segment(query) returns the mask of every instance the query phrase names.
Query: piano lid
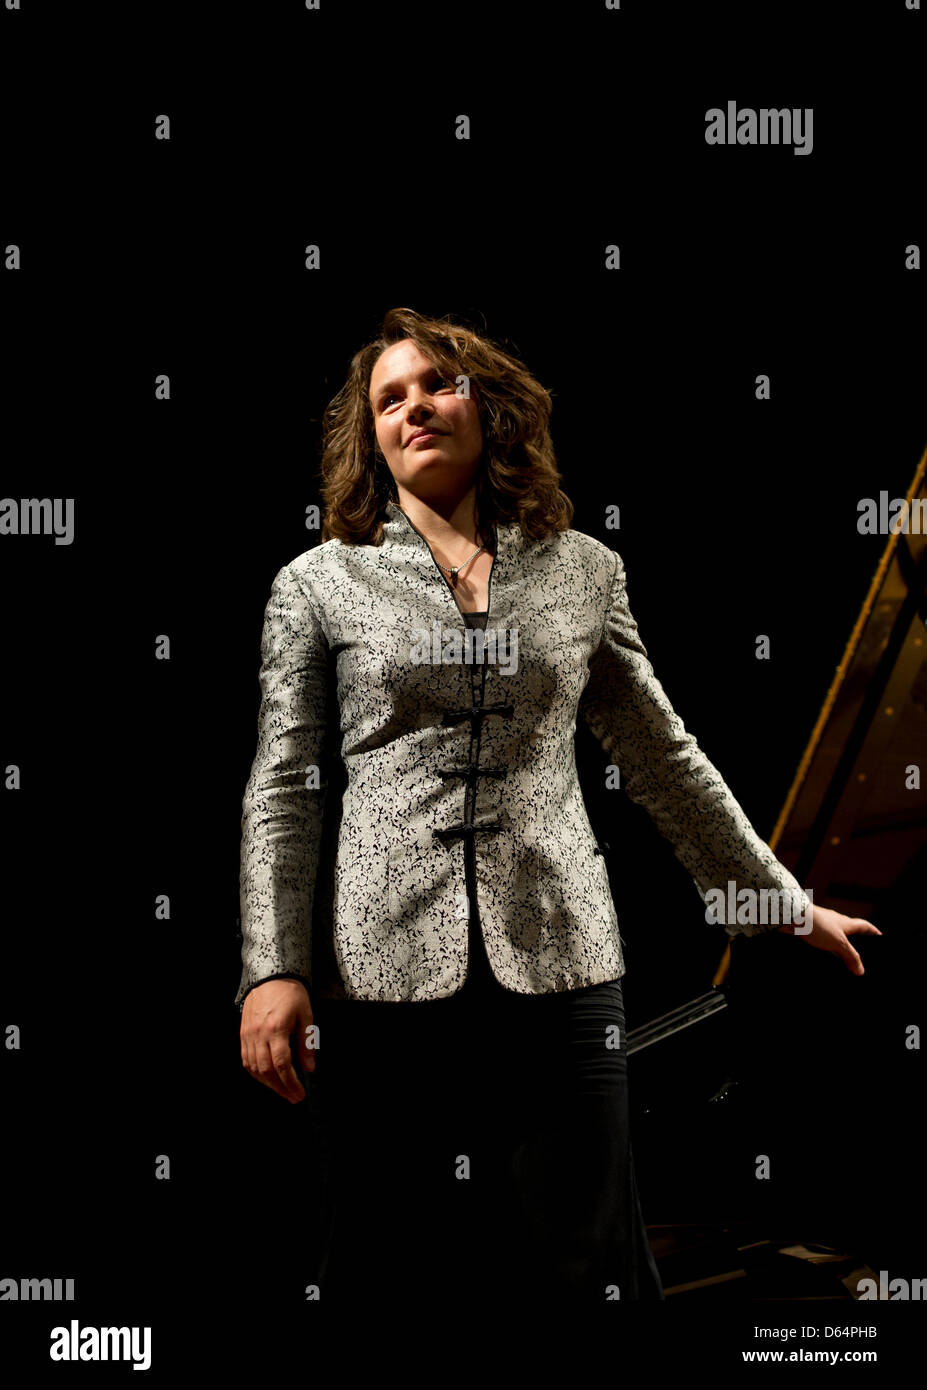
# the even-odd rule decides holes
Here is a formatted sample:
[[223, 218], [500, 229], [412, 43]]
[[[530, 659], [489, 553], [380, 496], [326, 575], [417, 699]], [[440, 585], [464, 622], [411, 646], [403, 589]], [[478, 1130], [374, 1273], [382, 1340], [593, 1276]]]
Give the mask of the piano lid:
[[[927, 455], [925, 451], [905, 498], [906, 509], [893, 511], [888, 522], [900, 528], [886, 537], [888, 541], [769, 842], [778, 857], [818, 901], [848, 915], [871, 918], [882, 893], [891, 887], [927, 844]], [[728, 944], [713, 983], [719, 986], [726, 976], [731, 952]]]

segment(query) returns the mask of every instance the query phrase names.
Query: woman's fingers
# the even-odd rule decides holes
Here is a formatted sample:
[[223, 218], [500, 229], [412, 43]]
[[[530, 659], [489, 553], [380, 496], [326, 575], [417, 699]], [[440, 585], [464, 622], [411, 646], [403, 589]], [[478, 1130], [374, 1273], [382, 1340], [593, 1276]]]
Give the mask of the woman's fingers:
[[255, 987], [245, 997], [240, 1035], [242, 1063], [253, 1077], [292, 1103], [300, 1103], [307, 1094], [295, 1069], [291, 1038], [295, 1033], [300, 1045], [297, 1055], [304, 1071], [315, 1071], [314, 1055], [305, 1049], [307, 1030], [312, 1026], [313, 1016], [308, 992], [302, 983], [286, 979], [274, 979]]
[[866, 972], [860, 956], [847, 938], [852, 934], [871, 934], [882, 935], [881, 931], [873, 924], [865, 919], [846, 919], [842, 928], [846, 944], [846, 956], [849, 967], [859, 977]]
[[259, 1079], [293, 1104], [305, 1099], [305, 1091], [294, 1069], [289, 1035], [274, 1034], [268, 1039], [258, 1044]]
[[851, 972], [859, 977], [866, 973], [861, 957], [849, 939], [852, 934], [882, 935], [880, 929], [866, 919], [849, 917], [834, 910], [815, 905], [813, 909], [813, 931], [803, 937], [811, 946], [840, 955]]
[[[862, 976], [866, 971], [861, 957], [849, 939], [852, 934], [882, 935], [881, 931], [867, 919], [851, 918], [831, 910], [827, 910], [827, 916], [823, 915], [819, 924], [824, 938], [820, 943], [823, 949], [836, 950], [843, 958], [849, 970], [857, 976]], [[816, 944], [811, 937], [812, 944]]]
[[861, 957], [847, 938], [853, 934], [871, 934], [882, 935], [881, 931], [873, 924], [865, 919], [853, 919], [847, 918], [842, 925], [842, 929], [846, 946], [845, 954], [848, 966], [857, 976], [861, 976], [866, 972]]
[[873, 934], [882, 935], [882, 932], [873, 924], [865, 919], [847, 919], [847, 924], [843, 928], [846, 934], [853, 932], [861, 932], [865, 934]]
[[865, 973], [863, 963], [858, 953], [847, 939], [843, 955], [848, 967], [855, 975], [860, 976]]

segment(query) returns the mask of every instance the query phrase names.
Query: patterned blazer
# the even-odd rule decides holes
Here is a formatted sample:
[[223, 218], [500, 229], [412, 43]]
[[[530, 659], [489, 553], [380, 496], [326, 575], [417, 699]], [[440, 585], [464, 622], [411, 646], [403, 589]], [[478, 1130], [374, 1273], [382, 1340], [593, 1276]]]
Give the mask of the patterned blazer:
[[[508, 990], [534, 995], [620, 979], [626, 968], [604, 857], [596, 844], [577, 777], [573, 734], [580, 714], [618, 770], [621, 788], [648, 813], [694, 881], [703, 903], [711, 887], [788, 890], [808, 905], [796, 880], [755, 832], [729, 788], [674, 711], [652, 668], [629, 608], [624, 563], [606, 544], [573, 529], [533, 542], [514, 523], [495, 526], [486, 633], [469, 628], [425, 538], [396, 504], [388, 503], [381, 546], [328, 540], [278, 570], [264, 614], [257, 749], [242, 804], [240, 896], [243, 970], [236, 1005], [256, 983], [284, 974], [305, 978], [311, 996], [416, 1002], [452, 996], [467, 978], [470, 894], [495, 978]], [[776, 929], [727, 921], [728, 936]]]

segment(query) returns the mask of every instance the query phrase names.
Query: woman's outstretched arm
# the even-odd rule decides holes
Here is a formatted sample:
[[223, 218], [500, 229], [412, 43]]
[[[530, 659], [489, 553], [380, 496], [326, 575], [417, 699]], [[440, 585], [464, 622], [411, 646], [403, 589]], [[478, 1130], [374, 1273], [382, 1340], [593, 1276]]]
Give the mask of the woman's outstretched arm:
[[[624, 562], [614, 551], [614, 566], [599, 645], [589, 662], [590, 676], [580, 700], [580, 713], [619, 771], [621, 785], [629, 797], [644, 808], [692, 878], [706, 908], [720, 908], [727, 935], [752, 935], [782, 928], [786, 913], [762, 911], [774, 895], [790, 908], [793, 925], [785, 928], [817, 947], [840, 954], [854, 973], [862, 973], [860, 958], [846, 938], [851, 931], [880, 934], [873, 924], [813, 905], [799, 883], [756, 832], [733, 793], [674, 710], [653, 669], [629, 607]], [[755, 900], [758, 911], [722, 911], [746, 888], [747, 907]]]

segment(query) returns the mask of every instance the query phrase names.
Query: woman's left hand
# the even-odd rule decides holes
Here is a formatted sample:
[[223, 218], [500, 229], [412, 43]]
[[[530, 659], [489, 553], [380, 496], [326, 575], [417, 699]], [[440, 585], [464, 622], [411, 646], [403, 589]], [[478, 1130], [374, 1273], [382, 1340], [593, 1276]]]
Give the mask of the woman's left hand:
[[[812, 903], [812, 929], [810, 933], [800, 933], [801, 938], [816, 948], [834, 953], [843, 959], [851, 973], [860, 976], [865, 973], [861, 957], [848, 939], [853, 934], [883, 934], [877, 927], [866, 919], [849, 917], [834, 910]], [[783, 925], [778, 930], [796, 935], [794, 925]]]

